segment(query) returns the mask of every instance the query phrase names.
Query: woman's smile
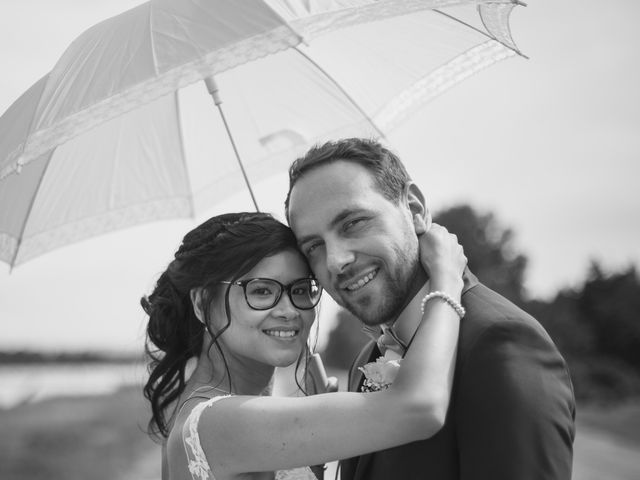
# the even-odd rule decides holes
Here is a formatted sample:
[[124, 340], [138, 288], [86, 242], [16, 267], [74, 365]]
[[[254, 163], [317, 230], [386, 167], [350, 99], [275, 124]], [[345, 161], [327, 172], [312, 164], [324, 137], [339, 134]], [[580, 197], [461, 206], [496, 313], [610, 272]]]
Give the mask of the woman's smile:
[[298, 337], [301, 329], [297, 329], [288, 327], [281, 328], [275, 328], [262, 330], [265, 334], [271, 337], [275, 337], [279, 339], [292, 339]]

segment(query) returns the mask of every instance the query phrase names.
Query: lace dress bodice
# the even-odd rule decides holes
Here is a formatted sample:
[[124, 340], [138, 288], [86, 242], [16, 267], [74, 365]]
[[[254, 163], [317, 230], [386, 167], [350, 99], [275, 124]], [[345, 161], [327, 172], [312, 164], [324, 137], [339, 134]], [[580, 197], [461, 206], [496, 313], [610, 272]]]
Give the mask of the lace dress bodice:
[[[205, 409], [211, 406], [217, 401], [229, 397], [223, 396], [214, 397], [197, 404], [190, 413], [185, 423], [182, 434], [185, 449], [188, 461], [188, 467], [193, 480], [215, 480], [215, 479], [201, 446], [198, 431], [199, 420], [202, 413]], [[307, 467], [284, 470], [275, 472], [275, 480], [317, 480], [312, 471]]]

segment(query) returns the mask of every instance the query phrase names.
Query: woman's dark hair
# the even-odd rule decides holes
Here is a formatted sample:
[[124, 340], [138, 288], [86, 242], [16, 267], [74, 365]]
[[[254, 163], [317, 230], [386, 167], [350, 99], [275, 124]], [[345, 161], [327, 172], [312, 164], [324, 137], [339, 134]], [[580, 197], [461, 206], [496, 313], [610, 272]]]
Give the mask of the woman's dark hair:
[[200, 355], [203, 342], [204, 328], [208, 329], [218, 349], [216, 339], [229, 325], [230, 321], [228, 299], [225, 295], [226, 325], [220, 332], [211, 332], [209, 325], [201, 323], [196, 316], [191, 302], [190, 291], [195, 288], [202, 288], [201, 306], [205, 319], [209, 318], [211, 302], [220, 281], [234, 281], [252, 269], [264, 258], [289, 249], [297, 249], [296, 239], [289, 228], [267, 213], [232, 213], [213, 217], [186, 234], [173, 260], [159, 278], [151, 294], [141, 299], [142, 307], [149, 317], [145, 350], [149, 360], [149, 378], [144, 387], [144, 394], [151, 404], [152, 415], [149, 425], [150, 435], [168, 437], [171, 416], [166, 415], [167, 408], [180, 397], [186, 385], [185, 370], [188, 360]]

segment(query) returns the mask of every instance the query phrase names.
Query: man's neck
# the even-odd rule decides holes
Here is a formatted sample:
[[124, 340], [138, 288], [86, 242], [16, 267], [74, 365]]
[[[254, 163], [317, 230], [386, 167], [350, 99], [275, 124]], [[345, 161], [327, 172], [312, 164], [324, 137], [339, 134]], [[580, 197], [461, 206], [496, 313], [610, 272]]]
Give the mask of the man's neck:
[[389, 326], [393, 325], [404, 311], [409, 304], [425, 285], [429, 279], [428, 275], [421, 265], [416, 270], [410, 283], [410, 286], [405, 297], [403, 304], [395, 314], [394, 317], [385, 323]]

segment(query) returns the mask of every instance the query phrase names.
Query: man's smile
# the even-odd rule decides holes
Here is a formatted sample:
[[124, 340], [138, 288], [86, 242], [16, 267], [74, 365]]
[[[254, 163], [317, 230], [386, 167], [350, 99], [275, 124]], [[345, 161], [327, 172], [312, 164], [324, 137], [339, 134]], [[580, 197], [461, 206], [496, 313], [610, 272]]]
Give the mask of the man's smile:
[[350, 292], [354, 292], [359, 290], [366, 285], [377, 276], [379, 270], [380, 269], [376, 268], [366, 273], [353, 278], [341, 283], [340, 288], [342, 290], [346, 290]]

